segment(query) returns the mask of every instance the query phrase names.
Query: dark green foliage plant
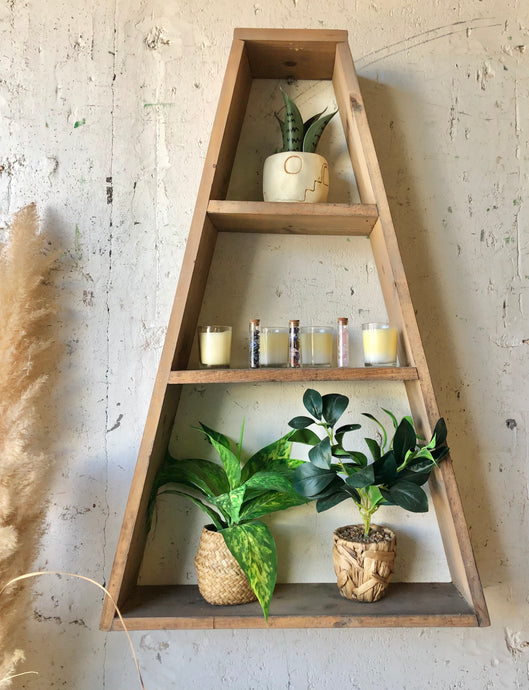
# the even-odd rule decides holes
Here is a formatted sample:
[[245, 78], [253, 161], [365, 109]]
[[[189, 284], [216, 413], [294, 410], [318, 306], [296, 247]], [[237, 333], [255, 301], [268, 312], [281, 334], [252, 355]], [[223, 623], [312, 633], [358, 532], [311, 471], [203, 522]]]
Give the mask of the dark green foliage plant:
[[[302, 496], [315, 501], [317, 511], [322, 512], [350, 498], [358, 507], [364, 526], [364, 536], [368, 537], [373, 514], [383, 505], [396, 505], [412, 512], [426, 512], [428, 508], [428, 498], [422, 487], [433, 469], [449, 450], [445, 443], [447, 432], [444, 419], [439, 419], [429, 444], [417, 436], [411, 417], [405, 417], [399, 422], [391, 411], [383, 409], [391, 420], [394, 430], [391, 439], [383, 424], [370, 413], [363, 415], [376, 423], [380, 429], [379, 438], [365, 438], [371, 457], [370, 461], [364, 453], [346, 449], [343, 444], [345, 433], [361, 429], [360, 424], [347, 424], [334, 428], [346, 409], [350, 399], [340, 394], [323, 395], [312, 389], [307, 389], [303, 397], [303, 403], [310, 416], [297, 416], [288, 423], [295, 431], [290, 437], [291, 441], [310, 445], [309, 461], [298, 466], [294, 472], [294, 487]], [[319, 426], [325, 433], [322, 439], [308, 427]]]
[[281, 89], [285, 105], [285, 121], [281, 120], [277, 113], [274, 113], [281, 130], [283, 143], [282, 152], [291, 151], [300, 151], [314, 153], [325, 128], [337, 111], [324, 116], [325, 110], [313, 116], [304, 122], [297, 106], [293, 100]]
[[205, 459], [176, 459], [168, 453], [164, 463], [156, 475], [148, 509], [148, 528], [150, 529], [157, 495], [168, 494], [183, 496], [199, 507], [209, 517], [213, 528], [222, 534], [228, 548], [247, 577], [251, 588], [259, 600], [266, 620], [277, 576], [277, 558], [275, 541], [267, 525], [259, 519], [264, 515], [308, 502], [293, 489], [293, 473], [301, 461], [290, 458], [292, 432], [256, 452], [246, 462], [242, 461], [242, 447], [244, 424], [236, 447], [226, 436], [200, 423], [200, 429], [218, 454], [221, 464]]

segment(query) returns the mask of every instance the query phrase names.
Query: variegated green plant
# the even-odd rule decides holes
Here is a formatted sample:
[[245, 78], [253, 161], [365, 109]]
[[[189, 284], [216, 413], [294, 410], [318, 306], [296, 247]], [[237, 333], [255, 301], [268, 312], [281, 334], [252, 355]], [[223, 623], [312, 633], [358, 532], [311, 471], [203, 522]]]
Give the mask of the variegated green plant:
[[291, 98], [281, 89], [286, 109], [285, 120], [281, 120], [277, 113], [274, 114], [279, 123], [282, 135], [283, 143], [282, 152], [287, 151], [301, 151], [310, 153], [314, 153], [324, 129], [337, 111], [327, 115], [323, 116], [325, 110], [313, 116], [304, 122], [297, 106]]
[[[447, 432], [444, 419], [439, 419], [435, 427], [433, 437], [429, 443], [417, 436], [411, 417], [405, 417], [399, 422], [392, 412], [383, 410], [391, 419], [395, 434], [390, 438], [383, 424], [370, 413], [363, 413], [380, 427], [379, 439], [364, 438], [373, 460], [360, 451], [347, 449], [343, 446], [345, 433], [361, 429], [360, 424], [347, 424], [334, 429], [347, 407], [349, 400], [346, 396], [338, 394], [321, 395], [315, 390], [307, 389], [303, 397], [304, 406], [311, 416], [299, 416], [292, 419], [288, 424], [298, 431], [290, 436], [290, 440], [311, 445], [308, 461], [298, 466], [294, 473], [294, 486], [300, 494], [316, 502], [316, 510], [321, 513], [349, 498], [357, 505], [364, 525], [364, 537], [369, 535], [372, 516], [383, 505], [396, 505], [412, 512], [427, 512], [429, 500], [421, 486], [427, 481], [432, 470], [449, 451], [445, 443]], [[308, 427], [314, 425], [321, 427], [325, 433], [322, 439]]]
[[293, 488], [293, 472], [301, 461], [290, 458], [292, 432], [258, 451], [245, 462], [242, 461], [242, 446], [244, 423], [237, 446], [234, 450], [230, 439], [200, 423], [201, 429], [217, 453], [222, 464], [203, 459], [175, 459], [168, 452], [165, 462], [157, 473], [149, 505], [148, 520], [150, 527], [156, 496], [163, 494], [172, 494], [188, 498], [207, 514], [215, 529], [223, 535], [226, 545], [248, 578], [250, 586], [260, 602], [266, 620], [277, 575], [277, 558], [275, 541], [267, 525], [258, 519], [264, 515], [305, 503], [307, 499], [299, 495]]

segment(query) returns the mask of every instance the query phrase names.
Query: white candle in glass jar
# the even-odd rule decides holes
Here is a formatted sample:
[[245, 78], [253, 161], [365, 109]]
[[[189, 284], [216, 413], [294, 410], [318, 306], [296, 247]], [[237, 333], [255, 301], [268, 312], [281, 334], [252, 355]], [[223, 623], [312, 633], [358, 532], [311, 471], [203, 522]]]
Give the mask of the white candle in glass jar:
[[333, 337], [334, 329], [329, 327], [303, 327], [300, 334], [301, 354], [302, 366], [331, 366], [333, 349]]
[[371, 323], [362, 325], [364, 357], [365, 366], [396, 366], [397, 350], [397, 328], [388, 325], [383, 323]]
[[204, 326], [199, 328], [199, 355], [201, 365], [207, 367], [215, 367], [224, 368], [229, 367], [230, 362], [232, 331], [231, 326]]
[[260, 335], [260, 366], [265, 367], [282, 367], [286, 366], [288, 359], [288, 328], [284, 327], [262, 327]]

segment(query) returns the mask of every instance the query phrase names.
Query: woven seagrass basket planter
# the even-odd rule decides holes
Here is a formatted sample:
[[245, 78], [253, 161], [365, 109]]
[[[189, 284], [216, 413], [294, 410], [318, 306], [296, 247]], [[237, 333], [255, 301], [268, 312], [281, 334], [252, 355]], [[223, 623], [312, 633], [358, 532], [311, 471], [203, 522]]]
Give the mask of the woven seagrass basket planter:
[[338, 587], [342, 595], [346, 598], [360, 602], [374, 602], [384, 597], [393, 571], [396, 552], [396, 536], [392, 530], [372, 525], [372, 530], [382, 530], [384, 535], [383, 541], [374, 542], [351, 541], [343, 537], [352, 526], [345, 526], [334, 530], [333, 558]]
[[248, 579], [227, 547], [223, 535], [207, 527], [203, 528], [197, 552], [194, 560], [197, 576], [199, 590], [202, 596], [208, 603], [216, 605], [231, 605], [248, 603], [257, 599], [249, 584]]

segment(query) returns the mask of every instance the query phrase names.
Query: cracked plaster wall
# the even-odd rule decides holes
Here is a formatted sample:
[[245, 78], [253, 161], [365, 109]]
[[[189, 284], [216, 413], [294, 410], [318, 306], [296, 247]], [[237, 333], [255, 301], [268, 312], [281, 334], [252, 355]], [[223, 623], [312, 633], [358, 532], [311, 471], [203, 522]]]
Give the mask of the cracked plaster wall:
[[[525, 688], [529, 686], [528, 475], [528, 320], [529, 253], [527, 227], [529, 72], [529, 10], [523, 1], [333, 2], [324, 6], [312, 0], [269, 0], [267, 4], [144, 1], [14, 0], [0, 4], [0, 234], [18, 208], [35, 199], [45, 222], [63, 250], [59, 280], [63, 309], [61, 324], [67, 346], [57, 416], [59, 447], [46, 530], [37, 567], [75, 571], [104, 582], [108, 577], [181, 261], [234, 25], [348, 29], [413, 298], [442, 413], [447, 419], [458, 480], [493, 624], [485, 630], [198, 631], [133, 633], [147, 688], [365, 688], [419, 690], [425, 688]], [[133, 688], [136, 680], [123, 636], [98, 632], [99, 594], [78, 581], [48, 580], [35, 584], [34, 613], [27, 630], [28, 668], [40, 671], [39, 679], [20, 679], [17, 687]], [[372, 261], [361, 246], [352, 265], [344, 267], [339, 247], [318, 247], [337, 266], [332, 285], [323, 290], [318, 308], [332, 321], [347, 306], [356, 325], [362, 321], [362, 309], [382, 310], [370, 268]], [[342, 201], [353, 196], [336, 126], [326, 141]], [[244, 405], [228, 390], [220, 392], [219, 422], [237, 425]], [[267, 282], [286, 315], [284, 271]], [[230, 269], [231, 247], [222, 245], [212, 279]], [[279, 254], [274, 242], [247, 250], [264, 249], [261, 271]], [[440, 556], [433, 548], [418, 569], [438, 569]], [[250, 311], [268, 305], [242, 301], [239, 315], [243, 324]], [[300, 311], [304, 309], [302, 282], [289, 295]], [[248, 399], [248, 412], [256, 421], [265, 413]], [[214, 315], [223, 306], [212, 297], [203, 307]], [[362, 405], [374, 404], [374, 390], [362, 390]], [[389, 402], [399, 410], [404, 400], [388, 389]], [[267, 421], [284, 425], [288, 409]], [[260, 184], [256, 176], [246, 182], [254, 195]], [[405, 532], [417, 524], [401, 518]], [[262, 429], [248, 439], [258, 445]], [[428, 520], [425, 533], [435, 532]]]

